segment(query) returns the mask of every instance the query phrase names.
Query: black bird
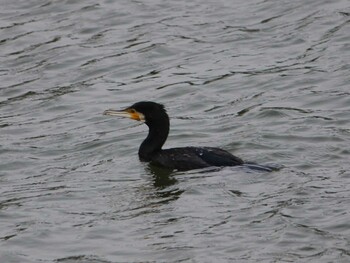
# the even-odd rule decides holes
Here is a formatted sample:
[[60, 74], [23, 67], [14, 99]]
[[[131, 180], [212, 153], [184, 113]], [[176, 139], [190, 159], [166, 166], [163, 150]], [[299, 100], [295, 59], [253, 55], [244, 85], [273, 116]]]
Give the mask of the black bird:
[[239, 158], [226, 151], [219, 148], [207, 147], [188, 147], [165, 149], [161, 149], [168, 136], [170, 124], [168, 115], [163, 105], [161, 104], [149, 101], [136, 102], [131, 106], [119, 111], [111, 109], [105, 111], [103, 115], [126, 117], [135, 120], [143, 122], [149, 127], [149, 132], [147, 137], [142, 143], [138, 152], [140, 160], [159, 166], [175, 170], [189, 170], [214, 166], [220, 167], [225, 166], [233, 166], [245, 164], [240, 158]]

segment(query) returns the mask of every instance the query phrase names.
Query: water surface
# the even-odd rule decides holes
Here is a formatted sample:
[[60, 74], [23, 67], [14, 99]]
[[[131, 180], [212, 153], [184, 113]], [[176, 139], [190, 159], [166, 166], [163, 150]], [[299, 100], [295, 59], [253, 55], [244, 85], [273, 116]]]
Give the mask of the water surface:
[[[348, 262], [350, 255], [349, 193], [350, 187], [349, 159], [350, 153], [349, 31], [350, 11], [348, 1], [257, 1], [88, 1], [17, 1], [1, 0], [0, 39], [0, 262], [324, 262]], [[136, 152], [147, 132], [147, 127], [133, 121], [103, 116], [102, 112], [108, 108], [121, 108], [141, 100], [152, 100], [165, 104], [171, 117], [172, 128], [166, 147], [193, 145], [221, 147], [246, 160], [283, 166], [279, 171], [264, 173], [240, 167], [169, 173], [140, 162]]]

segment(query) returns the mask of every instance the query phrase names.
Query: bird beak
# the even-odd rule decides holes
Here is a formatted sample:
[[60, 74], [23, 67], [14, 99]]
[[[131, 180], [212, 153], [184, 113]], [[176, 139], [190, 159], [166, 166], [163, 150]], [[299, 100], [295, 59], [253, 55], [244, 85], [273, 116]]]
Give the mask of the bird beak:
[[103, 115], [117, 116], [121, 117], [128, 118], [139, 121], [145, 121], [145, 118], [143, 114], [138, 112], [133, 109], [132, 109], [126, 108], [128, 109], [120, 110], [109, 109], [105, 111], [104, 111]]

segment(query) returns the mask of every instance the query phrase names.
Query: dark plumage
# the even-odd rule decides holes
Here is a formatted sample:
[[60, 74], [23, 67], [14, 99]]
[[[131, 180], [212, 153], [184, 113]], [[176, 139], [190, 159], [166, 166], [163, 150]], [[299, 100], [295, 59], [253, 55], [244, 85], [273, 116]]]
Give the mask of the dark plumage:
[[188, 147], [165, 149], [162, 148], [168, 136], [170, 123], [169, 122], [169, 118], [163, 105], [154, 102], [146, 101], [138, 102], [127, 108], [120, 111], [112, 110], [108, 110], [104, 112], [105, 115], [109, 115], [125, 117], [144, 122], [149, 127], [149, 131], [148, 135], [141, 145], [138, 153], [141, 161], [149, 162], [155, 165], [178, 170], [188, 170], [216, 166], [231, 166], [242, 165], [244, 162], [239, 158], [226, 151], [219, 148], [207, 147]]

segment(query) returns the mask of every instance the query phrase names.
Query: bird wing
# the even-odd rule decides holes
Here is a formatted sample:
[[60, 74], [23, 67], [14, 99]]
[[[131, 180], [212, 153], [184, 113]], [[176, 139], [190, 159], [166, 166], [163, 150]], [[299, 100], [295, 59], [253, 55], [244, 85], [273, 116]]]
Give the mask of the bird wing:
[[168, 167], [173, 169], [182, 170], [187, 170], [203, 168], [211, 166], [206, 163], [198, 154], [189, 147], [185, 147], [183, 148], [174, 148], [162, 150], [162, 151], [152, 158], [152, 163], [157, 164], [161, 166]]
[[209, 147], [204, 147], [200, 148], [194, 148], [197, 153], [201, 158], [203, 160], [211, 166], [232, 166], [239, 165], [243, 164], [243, 161], [239, 158], [224, 150], [219, 148]]
[[180, 170], [186, 170], [203, 168], [213, 166], [231, 166], [243, 164], [243, 161], [239, 158], [224, 150], [218, 148], [208, 147], [184, 147], [182, 148], [178, 148], [166, 149], [159, 152], [156, 156], [152, 158], [152, 163], [162, 166]]

